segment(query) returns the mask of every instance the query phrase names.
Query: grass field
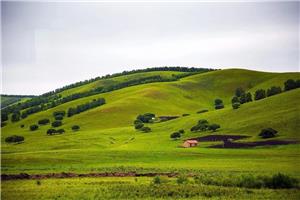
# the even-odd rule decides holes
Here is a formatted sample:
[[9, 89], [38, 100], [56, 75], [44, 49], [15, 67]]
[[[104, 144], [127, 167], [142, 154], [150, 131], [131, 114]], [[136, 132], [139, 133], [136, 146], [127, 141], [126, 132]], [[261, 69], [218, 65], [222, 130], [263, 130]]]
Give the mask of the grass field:
[[[206, 148], [212, 144], [216, 144], [221, 142], [203, 142], [196, 147], [187, 149], [178, 147], [185, 139], [212, 134], [210, 131], [193, 133], [189, 130], [200, 119], [206, 119], [212, 123], [217, 123], [222, 126], [215, 134], [223, 134], [244, 135], [251, 136], [244, 141], [255, 141], [262, 140], [257, 136], [262, 128], [271, 127], [279, 131], [277, 139], [282, 140], [295, 140], [300, 141], [300, 109], [299, 105], [300, 89], [296, 89], [257, 101], [244, 104], [238, 110], [233, 110], [231, 106], [231, 99], [236, 88], [240, 86], [254, 94], [255, 90], [262, 88], [266, 89], [274, 85], [283, 87], [283, 82], [290, 78], [299, 80], [299, 73], [272, 73], [235, 69], [230, 69], [204, 73], [183, 78], [178, 81], [145, 84], [125, 88], [72, 101], [48, 110], [31, 115], [27, 118], [15, 123], [9, 122], [2, 130], [1, 138], [2, 174], [16, 174], [22, 172], [36, 174], [59, 172], [75, 172], [82, 173], [115, 171], [164, 172], [237, 174], [250, 173], [256, 175], [274, 174], [280, 172], [287, 174], [300, 180], [299, 170], [300, 156], [299, 144], [276, 146], [269, 146], [244, 149], [222, 149]], [[42, 185], [37, 185], [35, 180], [2, 181], [2, 199], [47, 199], [93, 199], [101, 196], [107, 199], [126, 199], [126, 188], [131, 187], [138, 193], [130, 198], [139, 198], [150, 199], [157, 198], [149, 185], [152, 179], [145, 177], [136, 181], [132, 178], [108, 178], [56, 179], [42, 180]], [[293, 190], [247, 189], [197, 185], [179, 186], [175, 185], [170, 188], [176, 188], [180, 191], [193, 191], [198, 194], [190, 197], [197, 199], [207, 197], [229, 199], [281, 199], [285, 198], [298, 199], [300, 193]], [[53, 121], [52, 112], [59, 110], [64, 110], [100, 97], [104, 97], [107, 103], [101, 106], [63, 120], [63, 128], [67, 131], [63, 135], [47, 136], [46, 132], [51, 125], [40, 126], [37, 131], [29, 131], [29, 126], [44, 118], [48, 118]], [[149, 133], [143, 133], [134, 129], [133, 122], [137, 115], [148, 112], [154, 113], [158, 116], [181, 116], [175, 120], [147, 125], [153, 130]], [[103, 84], [110, 84], [114, 81], [122, 81], [137, 77], [155, 75], [171, 76], [177, 72], [150, 72], [114, 78], [110, 81], [104, 80], [98, 81], [62, 92], [62, 96], [81, 91], [86, 91]], [[4, 138], [14, 134], [25, 136], [25, 142], [20, 144], [8, 144], [4, 142]], [[186, 130], [183, 136], [180, 140], [170, 140], [170, 134], [180, 129]], [[217, 97], [223, 99], [226, 108], [219, 110], [214, 110], [214, 101]], [[76, 124], [81, 127], [80, 131], [73, 132], [70, 127]], [[115, 191], [118, 187], [119, 196], [112, 196], [106, 191]], [[196, 111], [208, 109], [206, 113], [197, 114]], [[182, 114], [191, 114], [183, 118]], [[179, 195], [175, 198], [187, 198]], [[173, 198], [164, 195], [164, 199]], [[19, 127], [24, 124], [24, 128]]]

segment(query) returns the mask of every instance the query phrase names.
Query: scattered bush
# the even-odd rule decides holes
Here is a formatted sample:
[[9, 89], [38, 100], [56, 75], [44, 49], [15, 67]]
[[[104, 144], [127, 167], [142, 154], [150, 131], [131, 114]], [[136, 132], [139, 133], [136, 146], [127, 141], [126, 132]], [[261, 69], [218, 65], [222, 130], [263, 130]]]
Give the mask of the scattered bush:
[[41, 185], [41, 181], [39, 180], [37, 180], [36, 183], [37, 185]]
[[208, 126], [208, 121], [206, 120], [199, 120], [197, 125], [193, 126], [191, 129], [192, 132], [199, 131], [203, 131], [207, 130]]
[[270, 138], [275, 137], [275, 135], [279, 132], [271, 128], [265, 128], [267, 129], [262, 129], [259, 135], [260, 137], [265, 138]]
[[246, 102], [252, 102], [253, 100], [252, 99], [252, 95], [249, 91], [247, 94], [246, 92], [246, 96], [245, 99], [246, 97]]
[[56, 121], [52, 122], [51, 126], [52, 124], [52, 127], [58, 127], [62, 125], [62, 122], [60, 121]]
[[141, 131], [146, 133], [151, 132], [151, 128], [147, 127], [143, 127], [140, 129]]
[[299, 87], [298, 83], [299, 85], [299, 81], [300, 80], [296, 81], [292, 79], [288, 79], [288, 80], [284, 82], [284, 90], [287, 91], [294, 89], [298, 87]]
[[269, 188], [277, 189], [286, 188], [297, 188], [298, 186], [298, 180], [294, 178], [290, 177], [289, 176], [284, 174], [279, 173], [274, 175], [270, 178], [266, 178], [265, 181], [265, 186]]
[[266, 97], [266, 93], [264, 89], [258, 89], [260, 90], [256, 90], [255, 95], [255, 100], [259, 100], [262, 99]]
[[81, 127], [77, 125], [73, 125], [72, 128], [73, 131], [78, 131], [80, 128]]
[[153, 122], [151, 121], [155, 118], [155, 114], [150, 113], [146, 113], [142, 115], [138, 115], [137, 118], [137, 120], [139, 120], [143, 122], [144, 123], [148, 123]]
[[50, 121], [49, 119], [41, 119], [43, 120], [39, 120], [38, 123], [40, 125], [45, 125], [51, 122]]
[[64, 117], [66, 113], [65, 111], [57, 111], [53, 112], [53, 115], [54, 117], [59, 115]]
[[181, 134], [179, 132], [175, 132], [171, 134], [170, 137], [170, 138], [175, 139], [177, 139], [181, 137]]
[[24, 128], [25, 126], [26, 125], [22, 124], [21, 123], [20, 128]]
[[267, 90], [267, 97], [272, 96], [278, 94], [282, 92], [281, 87], [272, 86], [271, 88]]
[[136, 119], [134, 122], [134, 124], [139, 124], [144, 123], [140, 120]]
[[223, 101], [220, 99], [215, 99], [215, 109], [220, 109], [224, 108]]
[[56, 133], [56, 130], [54, 129], [48, 129], [47, 131], [47, 135], [51, 135]]
[[30, 125], [30, 130], [33, 131], [37, 130], [39, 128], [38, 125], [34, 124], [35, 125]]
[[135, 129], [140, 129], [144, 127], [144, 124], [142, 123], [137, 123], [139, 124], [135, 124]]
[[20, 112], [14, 112], [11, 117], [11, 121], [14, 122], [16, 122], [20, 120]]
[[208, 126], [208, 130], [212, 130], [214, 132], [221, 127], [220, 126], [219, 124], [212, 124]]
[[63, 120], [63, 117], [65, 116], [61, 115], [56, 115], [54, 116], [55, 120]]
[[236, 102], [232, 104], [233, 109], [238, 109], [240, 107], [240, 103], [238, 102]]
[[24, 141], [24, 137], [23, 136], [13, 135], [8, 137], [5, 139], [5, 142], [10, 143], [19, 143], [23, 141]]
[[235, 93], [236, 97], [241, 97], [244, 93], [245, 95], [245, 92], [243, 88], [240, 87], [236, 89]]
[[208, 112], [210, 110], [205, 109], [203, 110], [197, 111], [198, 114]]
[[58, 129], [56, 132], [56, 133], [61, 134], [65, 133], [65, 130], [63, 129]]
[[181, 128], [178, 132], [181, 134], [184, 134], [186, 132], [182, 129]]
[[233, 105], [235, 103], [240, 103], [239, 98], [236, 96], [234, 96], [231, 101]]
[[185, 116], [189, 116], [191, 114], [182, 114], [183, 118]]

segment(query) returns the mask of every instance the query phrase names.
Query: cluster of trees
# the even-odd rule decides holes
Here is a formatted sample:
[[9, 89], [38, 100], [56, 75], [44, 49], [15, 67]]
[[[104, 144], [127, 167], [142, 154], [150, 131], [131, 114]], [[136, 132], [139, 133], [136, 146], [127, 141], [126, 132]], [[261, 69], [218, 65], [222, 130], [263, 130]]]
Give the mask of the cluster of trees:
[[138, 115], [137, 117], [135, 121], [134, 120], [134, 125], [135, 129], [140, 130], [143, 132], [150, 132], [151, 130], [151, 128], [147, 127], [144, 126], [144, 123], [151, 123], [153, 122], [153, 118], [155, 118], [155, 114], [149, 113], [144, 113], [146, 114]]
[[176, 132], [173, 132], [170, 136], [171, 139], [176, 139], [180, 138], [182, 134], [184, 134], [185, 131], [182, 129]]
[[222, 100], [220, 99], [215, 99], [214, 106], [215, 104], [215, 109], [220, 109], [224, 108], [224, 105]]
[[285, 80], [284, 86], [284, 90], [287, 91], [298, 88], [300, 88], [300, 79], [297, 80], [289, 79], [286, 81]]
[[245, 103], [253, 101], [252, 98], [252, 96], [250, 92], [248, 92], [246, 93], [244, 89], [240, 87], [238, 88], [237, 88], [235, 92], [235, 96], [233, 97], [231, 101], [233, 109], [236, 109], [240, 107], [240, 105]]
[[23, 136], [13, 135], [12, 136], [8, 136], [10, 137], [5, 138], [5, 142], [10, 143], [18, 143], [23, 142], [25, 138]]
[[214, 124], [209, 124], [207, 120], [203, 119], [204, 120], [199, 120], [197, 124], [198, 125], [193, 126], [191, 129], [192, 132], [196, 132], [200, 131], [200, 132], [208, 130], [210, 130], [214, 132], [221, 127], [220, 126], [219, 124], [212, 123]]
[[265, 128], [267, 129], [262, 129], [260, 133], [259, 134], [260, 137], [265, 138], [263, 139], [275, 137], [278, 132], [277, 130], [270, 128]]
[[58, 130], [54, 129], [50, 128], [52, 129], [48, 129], [47, 131], [47, 135], [50, 135], [61, 134], [65, 133], [65, 130], [63, 129], [56, 129]]
[[87, 110], [100, 106], [105, 104], [105, 99], [103, 98], [98, 98], [100, 99], [95, 99], [91, 102], [90, 102], [83, 104], [79, 105], [76, 107], [72, 107], [68, 109], [67, 116], [70, 117], [74, 115], [78, 114]]
[[104, 76], [93, 78], [88, 80], [82, 81], [72, 84], [68, 85], [50, 92], [44, 93], [42, 96], [46, 97], [51, 96], [55, 94], [63, 91], [69, 89], [84, 85], [95, 81], [105, 79], [127, 75], [144, 72], [159, 71], [169, 71], [188, 72], [199, 72], [197, 73], [212, 71], [215, 69], [206, 68], [182, 67], [176, 66], [178, 67], [170, 67], [164, 66], [166, 67], [157, 67], [142, 69], [135, 70], [129, 71], [124, 71], [120, 73], [111, 74], [108, 74]]

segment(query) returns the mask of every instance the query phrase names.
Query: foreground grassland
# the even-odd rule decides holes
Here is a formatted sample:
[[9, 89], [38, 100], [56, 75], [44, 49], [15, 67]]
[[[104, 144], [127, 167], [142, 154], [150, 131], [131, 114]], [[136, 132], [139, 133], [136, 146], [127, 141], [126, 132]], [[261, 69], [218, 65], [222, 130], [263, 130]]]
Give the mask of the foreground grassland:
[[7, 200], [24, 199], [32, 200], [49, 199], [80, 199], [84, 200], [101, 199], [142, 199], [146, 200], [155, 199], [287, 199], [299, 199], [300, 195], [300, 191], [296, 189], [276, 189], [250, 189], [234, 187], [227, 187], [208, 185], [198, 184], [193, 181], [193, 179], [189, 179], [189, 183], [177, 184], [175, 179], [165, 178], [166, 182], [158, 185], [152, 184], [152, 178], [132, 178], [118, 178], [85, 178], [63, 179], [30, 180], [6, 181], [2, 184], [2, 198]]
[[[263, 128], [271, 127], [279, 131], [278, 136], [274, 139], [300, 141], [300, 123], [299, 108], [300, 88], [257, 101], [244, 104], [238, 110], [233, 110], [231, 106], [231, 99], [237, 87], [243, 87], [252, 93], [261, 88], [266, 89], [272, 86], [282, 86], [287, 79], [299, 79], [299, 73], [268, 73], [234, 69], [209, 72], [191, 76], [172, 82], [154, 83], [134, 86], [106, 93], [83, 98], [69, 102], [48, 110], [31, 115], [27, 118], [15, 123], [9, 122], [2, 130], [1, 138], [2, 174], [14, 174], [23, 173], [38, 174], [68, 172], [82, 173], [99, 172], [171, 172], [205, 174], [233, 174], [237, 175], [248, 173], [255, 175], [270, 175], [280, 172], [300, 179], [300, 144], [276, 146], [268, 146], [245, 149], [223, 149], [207, 148], [213, 144], [218, 144], [221, 142], [201, 142], [198, 147], [185, 149], [179, 147], [185, 139], [202, 136], [211, 135], [210, 131], [198, 133], [192, 133], [189, 129], [201, 119], [206, 119], [210, 122], [220, 124], [221, 128], [214, 134], [227, 134], [251, 136], [243, 141], [259, 141], [258, 133]], [[161, 196], [165, 199], [182, 198], [192, 198], [196, 199], [210, 197], [214, 199], [299, 199], [299, 190], [244, 189], [240, 188], [193, 184], [193, 180], [188, 184], [178, 186], [173, 180], [160, 187], [150, 186], [151, 178], [115, 178], [91, 178], [57, 179], [41, 180], [41, 185], [36, 184], [36, 180], [15, 180], [2, 182], [2, 199], [96, 199], [125, 199], [129, 198], [134, 199], [153, 199]], [[52, 112], [60, 110], [64, 110], [100, 97], [105, 97], [107, 104], [68, 118], [64, 117], [62, 126], [67, 132], [61, 135], [47, 136], [46, 132], [52, 125], [40, 126], [37, 131], [29, 131], [29, 126], [44, 118], [53, 119]], [[153, 130], [149, 133], [143, 133], [134, 129], [133, 122], [137, 115], [148, 112], [154, 113], [158, 116], [181, 116], [175, 120], [147, 125]], [[108, 84], [112, 82], [102, 80], [61, 92], [63, 96], [80, 91], [86, 91], [103, 84]], [[3, 141], [6, 137], [15, 134], [25, 136], [25, 142], [20, 144], [8, 144]], [[180, 140], [170, 140], [170, 134], [181, 129], [186, 131]], [[216, 98], [224, 99], [225, 109], [215, 110], [213, 103]], [[124, 81], [142, 74], [136, 74], [117, 78], [111, 81]], [[73, 132], [70, 127], [75, 124], [80, 126], [80, 131]], [[164, 72], [163, 76], [170, 76], [177, 72]], [[206, 113], [199, 114], [195, 112], [208, 108]], [[175, 196], [169, 196], [167, 191], [173, 191]], [[151, 72], [152, 76], [162, 72]], [[191, 114], [183, 118], [182, 114]], [[25, 128], [19, 128], [23, 124]]]

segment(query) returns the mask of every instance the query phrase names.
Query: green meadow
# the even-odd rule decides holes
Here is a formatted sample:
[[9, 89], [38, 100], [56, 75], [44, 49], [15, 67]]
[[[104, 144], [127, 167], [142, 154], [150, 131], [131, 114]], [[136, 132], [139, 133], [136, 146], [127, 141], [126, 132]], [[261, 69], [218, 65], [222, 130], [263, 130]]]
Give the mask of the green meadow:
[[[238, 142], [248, 142], [268, 140], [258, 136], [261, 129], [270, 127], [278, 131], [277, 137], [271, 139], [287, 141], [300, 141], [300, 108], [299, 104], [300, 89], [295, 89], [262, 99], [243, 104], [239, 109], [233, 109], [230, 103], [237, 87], [241, 87], [253, 96], [256, 90], [279, 86], [283, 89], [286, 79], [299, 79], [300, 73], [273, 73], [236, 69], [228, 69], [201, 73], [185, 77], [176, 81], [141, 84], [78, 99], [62, 104], [50, 109], [33, 114], [17, 122], [8, 121], [6, 126], [1, 128], [1, 174], [17, 174], [21, 173], [38, 174], [69, 172], [80, 173], [103, 172], [175, 172], [181, 174], [204, 174], [228, 176], [240, 176], [244, 174], [251, 174], [256, 176], [283, 173], [300, 180], [300, 144], [263, 146], [250, 148], [210, 148], [211, 145], [219, 144], [223, 142], [199, 142], [198, 147], [188, 148], [179, 147], [187, 139], [214, 134], [221, 135], [239, 135], [250, 136]], [[230, 187], [195, 183], [193, 178], [186, 184], [177, 184], [175, 178], [167, 178], [167, 182], [158, 186], [151, 184], [153, 177], [94, 177], [90, 178], [42, 179], [41, 184], [37, 184], [37, 180], [4, 180], [1, 185], [3, 199], [175, 199], [207, 199], [299, 199], [300, 195], [299, 189], [258, 189], [238, 187]], [[53, 112], [64, 110], [91, 101], [98, 98], [105, 98], [106, 104], [70, 117], [64, 116], [62, 127], [66, 132], [60, 135], [46, 135], [47, 131], [52, 124], [42, 125], [35, 131], [29, 131], [30, 125], [37, 124], [38, 120], [46, 118], [54, 121]], [[104, 87], [130, 80], [157, 75], [168, 78], [186, 72], [160, 71], [133, 74], [100, 80], [60, 92], [63, 97], [74, 93], [88, 91], [97, 87]], [[137, 116], [145, 113], [153, 113], [157, 116], [178, 116], [178, 118], [164, 122], [145, 124], [152, 132], [145, 133], [135, 129], [133, 123]], [[189, 130], [201, 119], [205, 119], [210, 123], [217, 123], [222, 127], [216, 131], [192, 132]], [[24, 142], [16, 144], [6, 143], [5, 138], [12, 135], [24, 135]], [[185, 130], [181, 138], [176, 140], [170, 138], [170, 134], [181, 129]], [[214, 101], [217, 97], [223, 100], [225, 108], [215, 110]], [[72, 125], [80, 125], [80, 131], [72, 131]], [[204, 109], [209, 111], [204, 113], [196, 113]], [[172, 191], [172, 196], [168, 195], [167, 191]]]

